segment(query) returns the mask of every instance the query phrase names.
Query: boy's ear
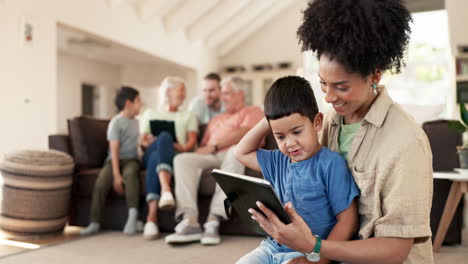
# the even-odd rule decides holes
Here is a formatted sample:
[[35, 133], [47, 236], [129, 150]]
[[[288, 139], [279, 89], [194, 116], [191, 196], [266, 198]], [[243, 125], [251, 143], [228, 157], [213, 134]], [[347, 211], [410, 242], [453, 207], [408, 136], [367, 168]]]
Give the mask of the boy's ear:
[[124, 109], [128, 107], [132, 104], [132, 101], [129, 99], [127, 99], [125, 100]]
[[313, 123], [316, 130], [319, 131], [322, 129], [323, 121], [323, 115], [320, 111], [319, 113], [317, 113], [314, 119], [314, 122]]

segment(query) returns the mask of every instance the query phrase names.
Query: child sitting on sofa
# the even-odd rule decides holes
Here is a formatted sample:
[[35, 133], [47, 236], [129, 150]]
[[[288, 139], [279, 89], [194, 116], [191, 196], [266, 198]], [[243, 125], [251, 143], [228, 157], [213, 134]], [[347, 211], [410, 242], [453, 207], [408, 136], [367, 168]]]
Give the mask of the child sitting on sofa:
[[[282, 202], [294, 207], [305, 222], [319, 237], [337, 240], [349, 240], [357, 229], [358, 216], [355, 198], [359, 195], [359, 191], [349, 170], [344, 157], [339, 154], [321, 146], [318, 140], [318, 133], [322, 126], [323, 115], [319, 113], [316, 101], [311, 87], [308, 81], [298, 76], [289, 76], [276, 80], [265, 96], [264, 110], [266, 118], [261, 121], [245, 135], [236, 147], [235, 153], [237, 159], [247, 167], [262, 172], [265, 179], [269, 181]], [[305, 252], [298, 252], [282, 245], [269, 236], [260, 246], [240, 259], [237, 263], [285, 263], [292, 259], [306, 254], [309, 261], [316, 262], [320, 260], [320, 246]], [[259, 143], [271, 130], [274, 134], [279, 150], [265, 150], [259, 149]], [[329, 261], [322, 259], [321, 264]], [[251, 214], [253, 209], [248, 209]]]
[[94, 186], [91, 210], [91, 221], [87, 228], [81, 230], [79, 234], [88, 235], [98, 232], [100, 228], [101, 212], [106, 200], [109, 191], [113, 188], [116, 193], [120, 195], [125, 194], [129, 210], [127, 220], [123, 232], [128, 235], [132, 235], [136, 233], [136, 227], [138, 215], [139, 195], [140, 188], [139, 183], [140, 164], [137, 149], [139, 137], [139, 122], [134, 117], [140, 112], [141, 104], [139, 93], [136, 89], [126, 86], [122, 86], [117, 92], [115, 99], [115, 103], [120, 112], [110, 122], [107, 131], [107, 138], [109, 142], [109, 154], [102, 169], [99, 174]]

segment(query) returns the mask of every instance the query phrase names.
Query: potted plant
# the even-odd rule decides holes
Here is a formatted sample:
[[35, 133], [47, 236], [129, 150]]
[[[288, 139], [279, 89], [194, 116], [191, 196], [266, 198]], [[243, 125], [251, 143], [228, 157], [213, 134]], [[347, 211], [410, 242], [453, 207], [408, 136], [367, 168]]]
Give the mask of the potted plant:
[[[461, 103], [460, 106], [460, 111], [461, 121], [450, 121], [448, 124], [449, 128], [461, 134], [465, 133], [468, 129], [468, 111], [465, 106], [465, 104]], [[463, 169], [468, 169], [468, 142], [466, 143], [465, 143], [461, 146], [457, 146], [457, 152], [459, 156], [460, 166]]]

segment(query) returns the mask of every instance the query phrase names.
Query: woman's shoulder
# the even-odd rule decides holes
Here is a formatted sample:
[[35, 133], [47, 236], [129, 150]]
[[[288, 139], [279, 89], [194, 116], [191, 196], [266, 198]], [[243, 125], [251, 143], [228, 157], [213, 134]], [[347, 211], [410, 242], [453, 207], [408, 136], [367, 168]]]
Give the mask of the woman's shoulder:
[[417, 139], [426, 139], [426, 135], [421, 126], [417, 123], [413, 117], [409, 114], [397, 103], [393, 103], [389, 109], [383, 127], [389, 133], [395, 135], [393, 136], [400, 139], [398, 140], [402, 140], [405, 138], [412, 140]]
[[187, 120], [192, 118], [196, 118], [195, 112], [194, 114], [192, 111], [188, 110], [181, 110], [176, 113], [176, 116], [181, 119]]
[[409, 151], [413, 153], [418, 153], [422, 155], [429, 155], [430, 151], [430, 145], [427, 137], [421, 126], [407, 113], [397, 104], [393, 104], [389, 109], [382, 126], [378, 128], [373, 140], [373, 147], [376, 148], [376, 151], [389, 160], [402, 156]]
[[141, 117], [139, 118], [150, 118], [155, 115], [157, 115], [157, 111], [156, 111], [152, 109], [145, 109], [145, 110], [141, 112], [139, 116]]

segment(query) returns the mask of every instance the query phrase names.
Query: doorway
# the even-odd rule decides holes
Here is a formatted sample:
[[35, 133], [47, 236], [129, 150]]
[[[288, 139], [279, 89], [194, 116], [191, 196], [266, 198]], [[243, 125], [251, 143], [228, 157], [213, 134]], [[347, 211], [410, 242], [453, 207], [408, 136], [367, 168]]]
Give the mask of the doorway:
[[81, 86], [82, 102], [82, 111], [81, 115], [84, 116], [91, 116], [91, 117], [95, 116], [96, 112], [95, 106], [96, 94], [96, 87], [95, 85], [83, 83]]

